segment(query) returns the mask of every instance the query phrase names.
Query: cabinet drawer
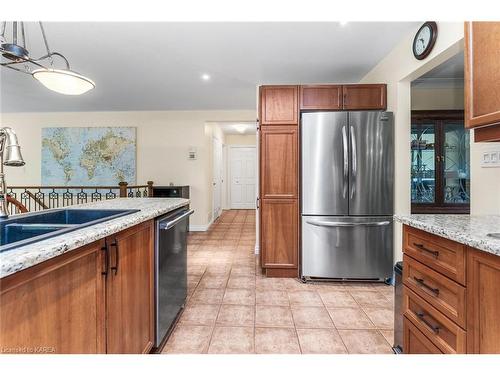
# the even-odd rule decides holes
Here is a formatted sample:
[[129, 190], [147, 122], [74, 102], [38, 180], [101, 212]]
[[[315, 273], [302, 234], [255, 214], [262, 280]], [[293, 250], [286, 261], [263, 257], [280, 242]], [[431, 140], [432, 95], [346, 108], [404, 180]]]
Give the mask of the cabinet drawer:
[[466, 332], [413, 292], [405, 285], [403, 294], [404, 304], [404, 316], [410, 320], [426, 337], [444, 353], [459, 354], [466, 354]]
[[463, 285], [465, 285], [465, 246], [456, 242], [407, 226], [404, 227], [403, 252], [436, 271], [445, 275]]
[[404, 339], [403, 354], [442, 354], [438, 347], [434, 345], [431, 341], [412, 324], [410, 320], [404, 317], [403, 324], [403, 332]]
[[465, 329], [466, 315], [466, 305], [465, 301], [466, 295], [466, 290], [463, 286], [434, 271], [428, 267], [408, 256], [404, 254], [404, 267], [403, 276], [405, 285], [436, 308], [447, 317]]

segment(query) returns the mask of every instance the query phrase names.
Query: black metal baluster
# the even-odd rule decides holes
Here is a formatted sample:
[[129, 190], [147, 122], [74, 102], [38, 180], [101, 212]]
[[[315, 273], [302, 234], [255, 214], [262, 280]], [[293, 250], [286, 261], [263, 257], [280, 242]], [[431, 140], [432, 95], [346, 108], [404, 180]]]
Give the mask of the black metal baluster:
[[91, 200], [92, 202], [95, 201], [101, 201], [102, 199], [102, 195], [98, 190], [96, 187], [94, 194], [93, 192], [91, 196]]
[[49, 194], [49, 208], [55, 208], [59, 206], [59, 193], [53, 188], [51, 192]]
[[38, 204], [38, 210], [35, 205], [35, 211], [41, 210], [45, 209], [44, 208], [41, 203], [45, 204], [44, 197], [45, 199], [45, 194], [42, 192], [40, 188], [37, 190], [39, 191], [34, 194], [36, 201]]
[[111, 187], [109, 190], [110, 191], [106, 193], [105, 197], [107, 200], [110, 199], [115, 199], [116, 197], [116, 193], [114, 192], [113, 191]]

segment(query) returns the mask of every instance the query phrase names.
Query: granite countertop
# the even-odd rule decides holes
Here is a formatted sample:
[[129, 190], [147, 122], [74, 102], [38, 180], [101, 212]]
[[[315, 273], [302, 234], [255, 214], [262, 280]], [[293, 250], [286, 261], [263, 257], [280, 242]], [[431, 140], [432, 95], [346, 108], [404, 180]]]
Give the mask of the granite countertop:
[[87, 227], [14, 249], [4, 251], [0, 253], [0, 278], [4, 277], [88, 244], [140, 223], [154, 218], [189, 204], [190, 200], [179, 198], [118, 198], [110, 200], [71, 206], [72, 209], [139, 209], [140, 211]]
[[478, 216], [464, 215], [444, 215], [422, 214], [416, 214], [412, 215], [395, 215], [395, 219], [400, 222], [407, 225], [469, 246], [480, 250], [500, 256], [500, 240], [486, 235], [489, 233], [500, 233], [500, 215], [482, 215]]

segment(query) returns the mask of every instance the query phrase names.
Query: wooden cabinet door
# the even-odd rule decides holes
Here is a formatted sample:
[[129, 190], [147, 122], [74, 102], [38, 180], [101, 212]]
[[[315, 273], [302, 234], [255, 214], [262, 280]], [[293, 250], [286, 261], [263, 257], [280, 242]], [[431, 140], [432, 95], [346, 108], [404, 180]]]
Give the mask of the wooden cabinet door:
[[[500, 46], [500, 22], [465, 22], [465, 105], [466, 127], [470, 128], [480, 126], [495, 124], [500, 124]], [[500, 125], [496, 129], [497, 140], [500, 140]], [[489, 131], [485, 127], [484, 132]], [[476, 139], [478, 134], [476, 131]]]
[[385, 110], [387, 106], [386, 93], [386, 84], [355, 84], [353, 85], [343, 85], [343, 109], [348, 110]]
[[298, 200], [294, 199], [264, 199], [261, 203], [261, 242], [262, 266], [270, 268], [296, 268], [298, 264]]
[[112, 354], [121, 353], [148, 353], [153, 346], [154, 336], [154, 242], [153, 234], [154, 230], [153, 221], [149, 221], [130, 228], [106, 239], [110, 258], [110, 267], [107, 282], [107, 352]]
[[0, 352], [5, 353], [38, 353], [42, 354], [59, 353], [105, 353], [104, 311], [105, 299], [102, 250], [105, 241], [99, 241], [49, 260], [7, 277], [1, 279], [0, 338]]
[[500, 320], [499, 316], [500, 308], [500, 257], [470, 248], [468, 250], [467, 271], [467, 352], [478, 354], [500, 354]]
[[300, 87], [300, 108], [307, 110], [342, 110], [342, 85], [308, 85]]
[[263, 125], [267, 125], [298, 124], [298, 86], [262, 86], [260, 89], [260, 123]]
[[298, 130], [296, 126], [267, 126], [261, 128], [260, 137], [260, 196], [262, 199], [271, 198], [298, 198]]

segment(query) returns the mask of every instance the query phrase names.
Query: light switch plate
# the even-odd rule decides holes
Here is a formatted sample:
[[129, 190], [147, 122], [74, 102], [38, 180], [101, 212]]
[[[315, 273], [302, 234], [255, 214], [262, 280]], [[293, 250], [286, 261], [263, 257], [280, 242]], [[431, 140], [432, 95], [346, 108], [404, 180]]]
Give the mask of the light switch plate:
[[487, 168], [491, 168], [495, 167], [500, 168], [500, 146], [494, 145], [490, 145], [492, 146], [487, 146], [483, 149], [482, 153], [481, 162], [481, 167]]

